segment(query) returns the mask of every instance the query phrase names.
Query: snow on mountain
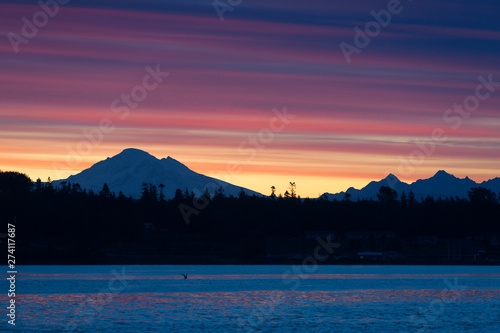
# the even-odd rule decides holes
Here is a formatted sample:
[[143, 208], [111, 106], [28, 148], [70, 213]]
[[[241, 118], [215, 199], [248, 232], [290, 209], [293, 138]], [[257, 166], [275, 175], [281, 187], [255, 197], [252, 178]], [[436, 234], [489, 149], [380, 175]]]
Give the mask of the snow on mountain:
[[[223, 187], [225, 195], [238, 196], [242, 188], [195, 172], [176, 160], [170, 157], [159, 159], [142, 150], [136, 149], [126, 149], [119, 154], [97, 163], [85, 170], [64, 180], [53, 181], [54, 185], [58, 185], [63, 181], [80, 184], [83, 188], [90, 189], [97, 193], [102, 189], [103, 185], [107, 183], [111, 191], [117, 194], [122, 191], [126, 197], [140, 198], [143, 183], [150, 183], [158, 187], [162, 183], [165, 187], [163, 191], [167, 199], [174, 197], [176, 189], [193, 191], [199, 196], [207, 188], [212, 195], [217, 187]], [[260, 195], [262, 194], [243, 188], [243, 191], [248, 195]]]
[[441, 198], [454, 197], [467, 198], [469, 190], [473, 187], [485, 187], [497, 193], [500, 193], [500, 178], [496, 178], [479, 184], [467, 177], [463, 179], [458, 178], [440, 169], [433, 177], [427, 179], [417, 180], [415, 183], [409, 184], [402, 182], [395, 176], [392, 173], [380, 181], [371, 181], [368, 185], [361, 189], [355, 189], [351, 187], [347, 191], [334, 194], [326, 193], [325, 194], [329, 200], [343, 200], [346, 192], [351, 195], [350, 200], [367, 199], [377, 200], [376, 196], [381, 186], [387, 186], [392, 188], [397, 191], [398, 195], [401, 195], [403, 191], [408, 195], [409, 191], [413, 191], [417, 200], [430, 196], [436, 198], [443, 197]]
[[[209, 177], [195, 172], [176, 160], [170, 157], [159, 159], [142, 150], [136, 149], [126, 149], [119, 154], [97, 163], [80, 173], [63, 180], [54, 181], [53, 185], [58, 185], [63, 181], [80, 184], [83, 188], [90, 189], [97, 193], [102, 189], [103, 185], [107, 183], [111, 191], [117, 194], [121, 191], [126, 195], [135, 198], [140, 198], [143, 183], [150, 183], [157, 186], [165, 184], [164, 193], [167, 199], [174, 197], [176, 189], [193, 191], [197, 195], [201, 195], [207, 188], [212, 195], [217, 187], [223, 187], [225, 195], [237, 196], [242, 189], [248, 195], [255, 195], [262, 196], [262, 194]], [[377, 200], [376, 196], [381, 186], [388, 186], [396, 190], [399, 196], [404, 191], [407, 195], [412, 189], [417, 200], [430, 196], [435, 198], [457, 196], [465, 199], [471, 187], [485, 187], [497, 193], [500, 193], [500, 178], [490, 179], [479, 184], [467, 177], [463, 179], [458, 178], [441, 170], [429, 179], [422, 179], [410, 184], [400, 181], [395, 175], [391, 174], [379, 181], [373, 181], [361, 189], [350, 188], [346, 191], [334, 194], [324, 193], [329, 200], [343, 200], [346, 193], [351, 195], [349, 200], [368, 199]]]

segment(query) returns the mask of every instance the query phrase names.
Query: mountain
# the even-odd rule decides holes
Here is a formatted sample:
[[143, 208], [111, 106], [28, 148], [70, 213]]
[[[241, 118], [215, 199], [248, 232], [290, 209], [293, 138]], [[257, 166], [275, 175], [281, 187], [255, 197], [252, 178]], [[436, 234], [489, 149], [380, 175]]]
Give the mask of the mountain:
[[457, 196], [461, 198], [466, 198], [468, 195], [468, 191], [473, 187], [477, 187], [480, 185], [467, 177], [463, 179], [458, 178], [441, 170], [436, 173], [433, 177], [423, 180], [418, 180], [411, 185], [411, 188], [418, 198], [429, 195], [438, 198], [440, 195], [442, 198], [449, 197], [453, 197]]
[[365, 198], [371, 198], [376, 199], [376, 195], [378, 192], [381, 186], [388, 186], [395, 189], [399, 193], [403, 191], [408, 192], [408, 184], [401, 182], [397, 177], [390, 173], [387, 177], [377, 182], [375, 181], [370, 182], [367, 186], [360, 190], [356, 189], [352, 187], [346, 191], [335, 194], [325, 193], [330, 200], [336, 199], [337, 200], [342, 200], [345, 196], [346, 193], [350, 195], [350, 200], [355, 200]]
[[171, 157], [159, 159], [142, 150], [129, 148], [115, 156], [99, 162], [78, 174], [63, 180], [53, 181], [54, 186], [65, 182], [78, 183], [84, 188], [99, 193], [106, 182], [111, 192], [118, 194], [121, 190], [125, 196], [131, 196], [135, 198], [140, 198], [143, 183], [150, 183], [157, 186], [164, 184], [163, 192], [167, 199], [174, 197], [176, 189], [193, 191], [199, 197], [207, 188], [212, 195], [217, 187], [222, 187], [226, 196], [237, 196], [242, 189], [248, 195], [255, 195], [262, 196], [261, 194], [229, 183], [194, 172], [184, 165]]
[[436, 198], [443, 197], [441, 198], [454, 197], [467, 198], [469, 190], [473, 187], [484, 187], [489, 189], [496, 193], [500, 193], [500, 178], [496, 178], [482, 183], [477, 183], [467, 177], [463, 179], [458, 178], [440, 169], [433, 177], [426, 179], [418, 180], [412, 184], [408, 184], [400, 181], [397, 177], [392, 174], [377, 182], [373, 181], [363, 188], [359, 189], [349, 188], [347, 191], [334, 194], [328, 193], [323, 194], [330, 200], [340, 200], [344, 199], [346, 193], [351, 195], [350, 200], [367, 199], [377, 199], [376, 195], [381, 186], [387, 186], [393, 188], [400, 196], [403, 191], [408, 194], [410, 190], [414, 193], [417, 200], [430, 196]]
[[492, 179], [481, 183], [480, 186], [491, 190], [495, 192], [498, 192], [498, 189], [500, 189], [500, 178], [497, 177], [497, 178]]
[[[165, 187], [163, 191], [167, 199], [174, 197], [176, 189], [193, 191], [199, 197], [207, 188], [212, 195], [217, 187], [223, 187], [225, 196], [237, 196], [242, 189], [248, 195], [262, 196], [262, 194], [213, 178], [195, 172], [171, 157], [159, 159], [142, 150], [129, 148], [115, 156], [99, 162], [78, 174], [63, 180], [53, 181], [54, 186], [66, 182], [77, 183], [88, 190], [92, 189], [96, 193], [100, 192], [104, 184], [107, 183], [111, 191], [117, 194], [121, 191], [126, 195], [135, 198], [140, 198], [143, 183], [150, 183], [158, 186], [163, 183]], [[334, 194], [328, 193], [323, 194], [330, 200], [343, 200], [346, 193], [351, 195], [350, 200], [367, 199], [377, 199], [377, 194], [381, 186], [388, 186], [396, 190], [399, 196], [403, 191], [407, 194], [412, 190], [417, 200], [430, 196], [437, 198], [455, 197], [466, 198], [471, 187], [484, 187], [498, 193], [500, 192], [500, 177], [479, 183], [475, 182], [468, 177], [461, 179], [441, 170], [429, 179], [422, 179], [410, 184], [400, 181], [395, 175], [391, 174], [379, 181], [373, 181], [361, 189], [350, 188], [344, 192]]]

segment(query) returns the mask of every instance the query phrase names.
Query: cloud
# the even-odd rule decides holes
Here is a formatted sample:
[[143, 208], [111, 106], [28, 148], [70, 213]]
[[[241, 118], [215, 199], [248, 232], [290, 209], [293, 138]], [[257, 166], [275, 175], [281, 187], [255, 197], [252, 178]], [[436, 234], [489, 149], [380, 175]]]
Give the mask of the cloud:
[[[137, 143], [145, 150], [162, 151], [171, 150], [175, 158], [189, 160], [203, 172], [237, 155], [237, 147], [249, 135], [255, 134], [269, 122], [272, 108], [285, 106], [298, 117], [266, 150], [259, 153], [258, 166], [248, 165], [247, 170], [258, 173], [277, 173], [282, 170], [300, 175], [349, 175], [363, 180], [374, 174], [396, 172], [398, 156], [410, 154], [414, 140], [425, 140], [436, 127], [447, 127], [442, 118], [444, 111], [474, 92], [478, 75], [492, 74], [500, 81], [498, 62], [500, 33], [496, 24], [497, 2], [485, 1], [488, 11], [464, 1], [420, 1], [411, 5], [348, 66], [338, 46], [341, 41], [353, 41], [355, 25], [363, 26], [370, 18], [370, 10], [379, 10], [372, 1], [360, 1], [354, 9], [351, 2], [316, 1], [314, 6], [304, 1], [289, 1], [286, 5], [267, 1], [244, 1], [221, 23], [210, 2], [164, 1], [126, 1], [71, 1], [16, 55], [6, 37], [0, 43], [0, 99], [2, 167], [43, 170], [43, 179], [50, 170], [48, 159], [64, 160], [67, 146], [83, 141], [82, 130], [96, 127], [105, 116], [113, 121], [118, 130], [108, 135], [80, 167]], [[467, 163], [467, 171], [495, 175], [491, 165], [499, 158], [494, 154], [499, 142], [488, 140], [499, 136], [497, 107], [500, 97], [498, 93], [483, 103], [458, 131], [449, 131], [450, 143], [440, 146], [429, 165]], [[110, 110], [111, 103], [141, 82], [146, 66], [157, 65], [172, 74], [123, 120]], [[23, 16], [29, 17], [40, 8], [26, 1], [0, 5], [0, 30], [4, 34], [21, 31]], [[311, 153], [322, 155], [309, 170], [302, 160]], [[349, 166], [336, 166], [335, 161], [349, 154]], [[376, 165], [376, 171], [361, 167], [371, 163]], [[297, 169], [282, 167], [284, 163], [301, 166]], [[47, 161], [40, 157], [40, 149], [46, 150]], [[473, 13], [484, 12], [480, 18]]]

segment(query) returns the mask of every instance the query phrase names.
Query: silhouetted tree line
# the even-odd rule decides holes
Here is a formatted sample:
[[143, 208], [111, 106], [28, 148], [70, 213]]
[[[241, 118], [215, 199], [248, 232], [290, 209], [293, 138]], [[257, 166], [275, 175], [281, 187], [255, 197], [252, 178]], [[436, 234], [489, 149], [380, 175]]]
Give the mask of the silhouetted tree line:
[[[417, 201], [412, 193], [398, 195], [393, 189], [381, 187], [377, 200], [352, 200], [348, 197], [341, 201], [329, 201], [322, 197], [318, 199], [302, 199], [297, 195], [295, 183], [290, 183], [290, 191], [285, 197], [276, 196], [274, 186], [269, 197], [248, 196], [242, 191], [238, 197], [226, 196], [221, 188], [212, 196], [206, 191], [202, 199], [211, 201], [199, 214], [190, 216], [190, 224], [186, 223], [179, 208], [181, 204], [190, 205], [198, 199], [192, 191], [177, 189], [174, 198], [166, 200], [163, 194], [164, 186], [157, 187], [151, 184], [144, 184], [141, 198], [137, 200], [118, 194], [112, 193], [106, 183], [98, 194], [84, 189], [79, 184], [63, 183], [56, 188], [49, 182], [43, 183], [38, 179], [34, 184], [26, 175], [14, 172], [0, 172], [0, 218], [5, 224], [17, 217], [17, 246], [20, 263], [95, 263], [112, 261], [107, 254], [109, 249], [137, 250], [152, 249], [152, 253], [201, 255], [238, 247], [237, 256], [243, 259], [264, 256], [266, 239], [273, 237], [303, 238], [306, 232], [312, 230], [332, 230], [338, 235], [351, 231], [391, 230], [400, 238], [422, 235], [435, 235], [441, 237], [471, 237], [491, 233], [500, 233], [500, 205], [497, 194], [483, 188], [473, 188], [469, 193], [469, 200], [457, 198], [427, 198]], [[198, 244], [197, 249], [187, 244]]]

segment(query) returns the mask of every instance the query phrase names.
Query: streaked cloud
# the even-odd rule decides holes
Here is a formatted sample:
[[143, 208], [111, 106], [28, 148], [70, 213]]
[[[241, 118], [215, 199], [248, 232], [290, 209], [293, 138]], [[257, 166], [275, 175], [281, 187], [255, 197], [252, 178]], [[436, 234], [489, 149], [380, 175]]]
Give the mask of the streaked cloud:
[[[69, 151], [86, 139], [83, 133], [98, 128], [101, 119], [109, 119], [116, 128], [76, 164], [57, 174], [66, 176], [129, 147], [141, 148], [161, 157], [172, 156], [199, 172], [217, 174], [229, 160], [238, 160], [243, 166], [242, 174], [235, 176], [240, 185], [267, 192], [269, 179], [286, 177], [304, 185], [304, 196], [339, 190], [347, 183], [358, 184], [396, 172], [400, 157], [410, 155], [417, 142], [428, 141], [434, 128], [443, 128], [449, 140], [437, 144], [435, 153], [416, 169], [410, 180], [433, 174], [436, 169], [444, 169], [459, 176], [474, 175], [480, 181], [498, 176], [499, 122], [500, 91], [493, 94], [456, 131], [443, 121], [443, 112], [474, 92], [478, 76], [491, 74], [500, 82], [500, 29], [496, 17], [500, 4], [491, 0], [477, 5], [466, 1], [422, 1], [412, 3], [348, 66], [338, 46], [340, 42], [353, 40], [353, 26], [362, 26], [371, 19], [369, 11], [384, 9], [385, 1], [359, 1], [354, 9], [352, 2], [317, 1], [314, 5], [300, 1], [282, 3], [263, 1], [244, 2], [221, 23], [210, 2], [186, 1], [71, 1], [28, 44], [20, 46], [20, 53], [15, 55], [7, 37], [0, 41], [0, 168], [29, 172], [32, 177], [55, 178], [52, 162], [64, 163]], [[111, 110], [111, 103], [142, 82], [146, 66], [157, 65], [172, 74], [123, 120]], [[239, 144], [268, 125], [273, 109], [285, 106], [298, 117], [250, 162], [238, 150]], [[29, 17], [40, 8], [28, 1], [0, 4], [0, 31], [4, 34], [21, 31], [23, 16]], [[316, 180], [325, 177], [324, 187]]]

